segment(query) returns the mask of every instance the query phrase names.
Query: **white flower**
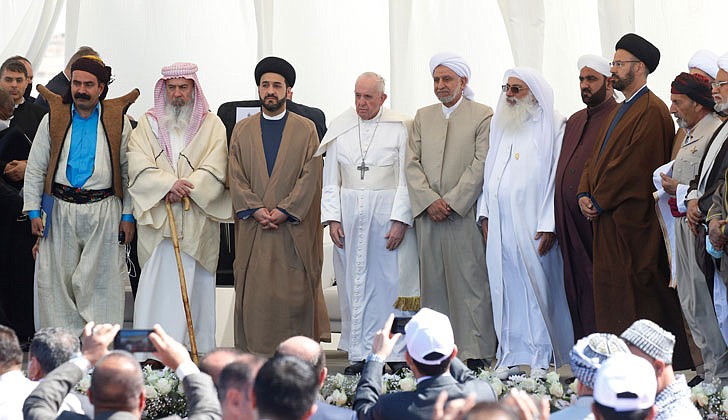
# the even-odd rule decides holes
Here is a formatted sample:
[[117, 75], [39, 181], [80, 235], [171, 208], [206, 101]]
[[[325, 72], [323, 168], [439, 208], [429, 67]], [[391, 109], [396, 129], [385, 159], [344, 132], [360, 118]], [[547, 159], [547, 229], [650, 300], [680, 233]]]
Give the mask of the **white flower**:
[[153, 386], [149, 385], [145, 385], [144, 387], [147, 400], [148, 399], [153, 399], [158, 397], [158, 394], [156, 390]]
[[708, 405], [709, 401], [709, 397], [703, 393], [699, 393], [694, 397], [696, 398], [696, 402], [702, 407]]
[[404, 391], [413, 391], [416, 387], [416, 383], [414, 379], [414, 378], [409, 377], [405, 377], [400, 379], [399, 383], [399, 387]]
[[499, 378], [495, 377], [494, 377], [489, 380], [489, 382], [494, 391], [497, 397], [498, 396], [499, 396], [504, 392], [505, 388], [503, 383]]
[[530, 377], [522, 380], [519, 384], [519, 388], [520, 388], [528, 392], [532, 392], [535, 391], [537, 384], [535, 379]]
[[705, 395], [710, 396], [716, 393], [717, 391], [717, 387], [715, 384], [711, 383], [708, 384], [702, 383]]
[[579, 380], [577, 379], [576, 379], [569, 385], [569, 389], [574, 393], [577, 393], [577, 389]]
[[550, 384], [549, 389], [549, 394], [557, 398], [559, 398], [563, 397], [564, 393], [564, 391], [563, 387], [561, 383], [557, 381], [558, 382], [552, 383]]
[[724, 386], [721, 391], [721, 394], [723, 400], [728, 399], [728, 386]]
[[185, 392], [183, 383], [181, 382], [180, 382], [178, 387], [177, 392], [180, 396], [184, 397], [185, 396]]
[[79, 386], [82, 392], [86, 393], [86, 392], [90, 386], [91, 382], [91, 378], [90, 375], [86, 375], [79, 381]]
[[545, 378], [547, 382], [547, 383], [551, 384], [560, 382], [559, 381], [559, 374], [555, 371], [551, 371], [546, 374]]
[[721, 405], [721, 410], [722, 408], [723, 413], [728, 414], [728, 400], [724, 399]]
[[160, 378], [157, 382], [155, 387], [158, 392], [162, 395], [166, 395], [169, 394], [172, 389], [172, 384], [170, 380], [166, 378]]
[[333, 391], [331, 395], [326, 398], [326, 402], [337, 406], [341, 406], [345, 405], [347, 401], [347, 397], [345, 393], [337, 389]]

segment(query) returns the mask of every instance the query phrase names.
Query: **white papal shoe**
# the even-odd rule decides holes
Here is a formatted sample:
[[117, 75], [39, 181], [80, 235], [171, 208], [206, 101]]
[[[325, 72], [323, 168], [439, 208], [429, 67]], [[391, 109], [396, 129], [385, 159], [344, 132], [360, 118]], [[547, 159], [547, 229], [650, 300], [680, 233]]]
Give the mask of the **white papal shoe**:
[[509, 366], [511, 367], [503, 366], [499, 367], [494, 370], [495, 376], [501, 380], [505, 380], [512, 376], [521, 374], [525, 373], [519, 368], [521, 367], [517, 366]]
[[546, 369], [538, 368], [532, 368], [531, 370], [530, 377], [536, 379], [544, 379], [546, 376], [548, 372]]

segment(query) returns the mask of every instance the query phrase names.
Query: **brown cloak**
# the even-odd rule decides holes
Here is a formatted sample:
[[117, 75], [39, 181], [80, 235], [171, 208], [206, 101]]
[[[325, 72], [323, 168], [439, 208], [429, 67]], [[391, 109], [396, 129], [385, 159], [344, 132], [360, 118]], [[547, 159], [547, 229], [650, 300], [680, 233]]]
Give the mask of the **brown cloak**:
[[675, 290], [669, 288], [669, 270], [666, 251], [656, 213], [653, 196], [652, 171], [670, 160], [674, 136], [674, 125], [666, 106], [656, 95], [648, 91], [633, 104], [616, 125], [604, 149], [599, 152], [610, 124], [620, 107], [615, 108], [601, 130], [593, 154], [587, 162], [579, 186], [579, 192], [588, 193], [603, 211], [593, 223], [593, 265], [595, 312], [597, 331], [620, 334], [636, 320], [643, 318], [652, 320], [676, 336], [676, 344], [673, 361], [678, 371], [692, 365], [678, 299]]
[[323, 231], [319, 222], [322, 181], [322, 157], [313, 157], [319, 142], [313, 122], [289, 112], [282, 136], [280, 148], [270, 178], [267, 169], [262, 140], [260, 114], [254, 115], [238, 123], [233, 130], [229, 155], [229, 179], [234, 212], [264, 207], [268, 209], [282, 208], [301, 223], [285, 222], [276, 230], [265, 230], [251, 217], [243, 220], [236, 218], [236, 254], [234, 264], [236, 298], [235, 315], [235, 346], [246, 351], [270, 356], [282, 340], [295, 335], [305, 335], [317, 341], [330, 341], [330, 328], [321, 285], [321, 269], [323, 257]]

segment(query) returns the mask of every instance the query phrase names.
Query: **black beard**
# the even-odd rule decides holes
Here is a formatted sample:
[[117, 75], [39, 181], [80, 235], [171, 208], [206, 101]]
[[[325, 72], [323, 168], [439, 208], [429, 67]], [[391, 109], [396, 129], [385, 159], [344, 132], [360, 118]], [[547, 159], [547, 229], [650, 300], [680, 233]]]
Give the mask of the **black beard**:
[[[260, 99], [261, 103], [262, 106], [267, 110], [271, 112], [275, 112], [281, 109], [285, 103], [286, 99], [285, 98], [278, 100], [278, 97], [269, 96], [268, 97]], [[275, 99], [275, 103], [267, 103], [266, 100], [268, 99], [271, 98]]]
[[606, 97], [606, 86], [607, 82], [605, 77], [604, 83], [596, 92], [592, 93], [590, 98], [586, 99], [582, 96], [583, 102], [589, 107], [594, 107], [599, 105], [605, 101]]
[[624, 78], [619, 78], [613, 74], [613, 88], [622, 92], [631, 84], [633, 83], [634, 79], [634, 70], [632, 67]]

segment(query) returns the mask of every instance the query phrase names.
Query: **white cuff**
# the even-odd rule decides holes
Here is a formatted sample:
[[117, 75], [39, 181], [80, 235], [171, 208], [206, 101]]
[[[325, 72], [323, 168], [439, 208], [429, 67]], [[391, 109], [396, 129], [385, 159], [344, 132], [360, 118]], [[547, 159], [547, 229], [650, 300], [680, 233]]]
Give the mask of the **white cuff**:
[[82, 356], [76, 356], [69, 361], [74, 364], [78, 367], [85, 373], [89, 372], [92, 367], [93, 367], [90, 361], [84, 357]]
[[180, 381], [183, 380], [186, 376], [200, 372], [199, 368], [191, 360], [182, 363], [178, 367], [175, 372]]
[[682, 213], [687, 212], [686, 200], [688, 189], [689, 189], [689, 185], [682, 184], [678, 184], [676, 190], [676, 198], [678, 210]]

